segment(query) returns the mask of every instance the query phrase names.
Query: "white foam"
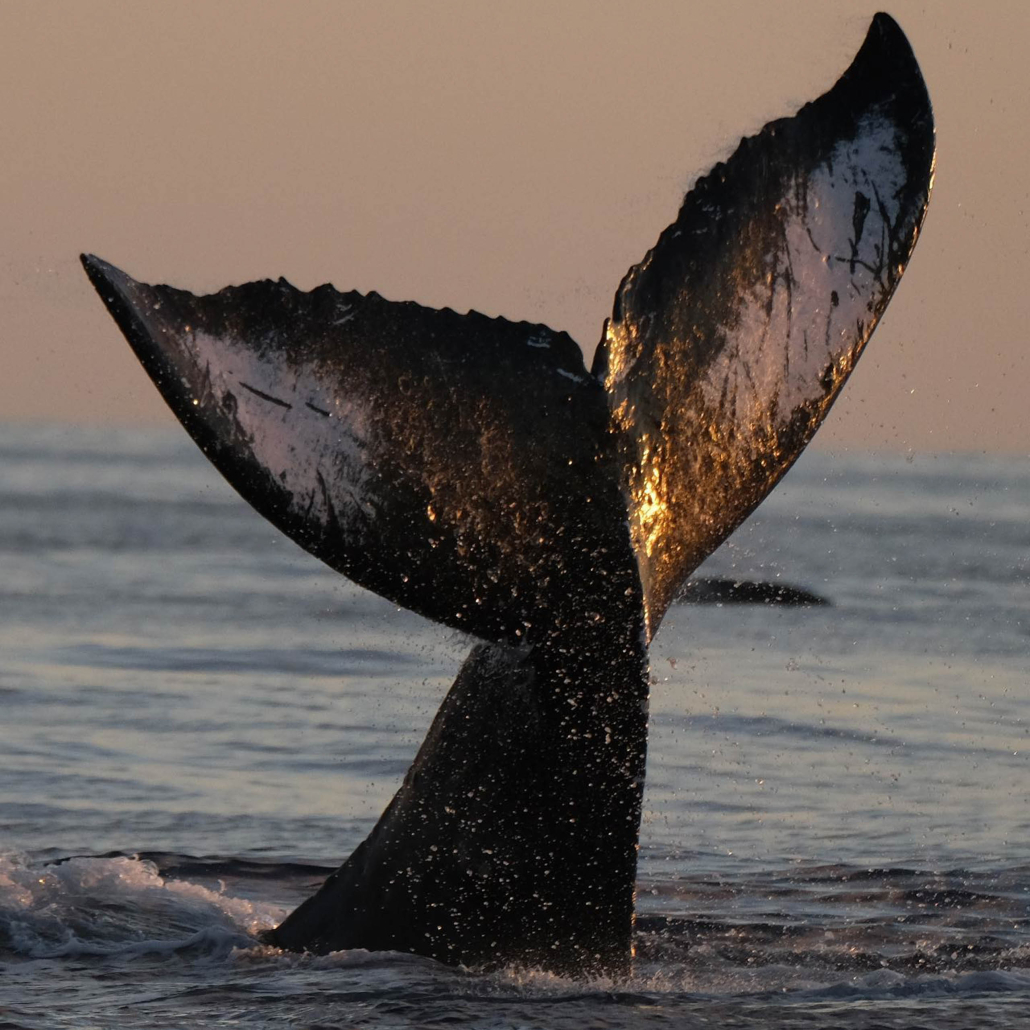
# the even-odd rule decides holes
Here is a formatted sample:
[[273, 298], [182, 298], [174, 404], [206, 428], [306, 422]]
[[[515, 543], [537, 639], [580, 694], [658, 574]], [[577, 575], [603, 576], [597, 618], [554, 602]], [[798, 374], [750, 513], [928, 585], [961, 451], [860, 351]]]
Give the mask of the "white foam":
[[56, 865], [34, 865], [19, 855], [0, 855], [0, 930], [5, 930], [16, 953], [32, 958], [50, 958], [80, 955], [123, 956], [191, 950], [221, 954], [253, 944], [255, 934], [276, 924], [286, 913], [285, 907], [246, 900], [192, 882], [164, 879], [152, 862], [126, 857], [104, 858], [78, 858]]

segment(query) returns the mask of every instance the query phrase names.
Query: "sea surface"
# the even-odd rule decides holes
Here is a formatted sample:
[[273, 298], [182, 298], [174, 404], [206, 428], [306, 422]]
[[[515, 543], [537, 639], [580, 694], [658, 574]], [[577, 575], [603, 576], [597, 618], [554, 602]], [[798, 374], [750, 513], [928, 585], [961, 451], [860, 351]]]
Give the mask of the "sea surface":
[[363, 592], [301, 552], [239, 500], [182, 433], [2, 426], [0, 431], [0, 1028], [373, 1027], [1023, 1027], [1030, 1017], [1030, 459], [808, 453], [755, 516], [705, 564], [699, 574], [797, 584], [830, 600], [824, 606], [677, 605], [668, 616], [652, 650], [653, 720], [639, 875], [638, 963], [631, 980], [577, 983], [528, 969], [482, 974], [408, 956], [350, 951], [314, 959], [260, 946], [255, 935], [278, 921], [360, 842], [395, 789], [471, 642]]

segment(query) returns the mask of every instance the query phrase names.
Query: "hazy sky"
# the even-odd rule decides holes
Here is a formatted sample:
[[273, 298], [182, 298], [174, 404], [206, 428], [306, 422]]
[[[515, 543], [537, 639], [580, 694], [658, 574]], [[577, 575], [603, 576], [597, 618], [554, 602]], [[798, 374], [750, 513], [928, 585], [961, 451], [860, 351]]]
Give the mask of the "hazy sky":
[[[479, 2], [173, 2], [2, 0], [0, 4], [0, 126], [2, 130], [0, 264], [0, 419], [171, 424], [169, 414], [78, 267], [78, 252], [93, 251], [139, 278], [207, 292], [232, 282], [283, 275], [304, 289], [328, 280], [338, 287], [546, 323], [569, 331], [591, 354], [620, 278], [674, 217], [684, 190], [746, 135], [830, 88], [860, 44], [876, 4], [809, 2]], [[896, 2], [888, 6], [912, 41], [934, 101], [938, 132], [937, 180], [924, 233], [895, 299], [819, 439], [823, 446], [926, 451], [985, 449], [1030, 454], [1027, 329], [1030, 289], [1030, 3]]]

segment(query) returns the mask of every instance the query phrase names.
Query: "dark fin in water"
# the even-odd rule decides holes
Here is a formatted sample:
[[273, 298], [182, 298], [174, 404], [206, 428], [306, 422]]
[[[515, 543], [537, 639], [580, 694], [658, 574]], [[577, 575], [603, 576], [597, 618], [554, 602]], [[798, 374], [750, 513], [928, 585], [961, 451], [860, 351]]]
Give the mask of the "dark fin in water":
[[[615, 574], [623, 591], [635, 589], [636, 580], [610, 446], [605, 454], [607, 412], [601, 385], [586, 373], [580, 349], [568, 335], [541, 326], [387, 301], [374, 294], [340, 293], [327, 285], [305, 294], [283, 280], [252, 283], [200, 297], [171, 287], [142, 284], [96, 257], [82, 257], [89, 277], [171, 408], [210, 460], [250, 504], [308, 551], [361, 585], [436, 621], [490, 640], [515, 644], [548, 633], [574, 582], [580, 611], [602, 612]], [[613, 550], [628, 555], [616, 571], [608, 554]]]
[[678, 591], [674, 600], [679, 603], [696, 604], [758, 604], [784, 606], [828, 606], [832, 603], [827, 598], [802, 588], [783, 583], [762, 582], [701, 577], [687, 581]]
[[[288, 949], [325, 952], [356, 947], [417, 952], [454, 964], [488, 968], [503, 964], [549, 969], [572, 975], [628, 974], [631, 954], [638, 832], [645, 760], [647, 671], [639, 617], [635, 644], [601, 635], [573, 659], [554, 648], [517, 649], [482, 644], [471, 653], [443, 704], [402, 786], [371, 834], [323, 887], [266, 937], [269, 943]], [[554, 686], [573, 676], [580, 705]]]
[[879, 13], [851, 67], [827, 94], [742, 142], [732, 157], [698, 181], [685, 198], [677, 219], [621, 284], [593, 370], [605, 382], [622, 456], [621, 466], [652, 635], [680, 583], [764, 498], [805, 447], [841, 389], [895, 289], [913, 249], [926, 210], [934, 166], [934, 125], [926, 88], [908, 42], [892, 18]]
[[933, 171], [933, 125], [926, 91], [907, 43], [892, 19], [878, 14], [856, 61], [833, 90], [792, 118], [773, 123], [697, 184], [654, 249], [624, 278], [590, 377], [571, 338], [543, 327], [390, 302], [326, 287], [304, 294], [281, 280], [229, 288], [209, 298], [139, 283], [94, 257], [83, 258], [89, 276], [171, 407], [213, 463], [256, 509], [327, 564], [401, 605], [493, 642], [473, 653], [447, 698], [405, 783], [368, 839], [318, 893], [268, 936], [290, 949], [395, 948], [473, 965], [525, 963], [567, 974], [628, 969], [647, 724], [647, 642], [683, 580], [765, 496], [802, 450], [830, 406], [896, 286], [921, 224]]

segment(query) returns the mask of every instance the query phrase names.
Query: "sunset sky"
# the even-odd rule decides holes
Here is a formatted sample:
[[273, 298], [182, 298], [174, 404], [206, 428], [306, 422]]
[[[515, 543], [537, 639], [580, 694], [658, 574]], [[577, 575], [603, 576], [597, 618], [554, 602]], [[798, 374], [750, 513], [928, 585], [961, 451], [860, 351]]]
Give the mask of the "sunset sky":
[[[415, 3], [6, 0], [0, 6], [0, 80], [3, 84], [0, 261], [0, 398], [3, 420], [163, 425], [174, 422], [80, 270], [78, 252], [93, 251], [137, 277], [209, 293], [227, 284], [282, 275], [304, 289], [325, 281], [394, 298], [537, 321], [570, 331], [590, 355], [620, 278], [673, 218], [685, 189], [740, 140], [828, 89], [852, 59], [877, 5], [861, 3], [650, 2]], [[1030, 359], [1026, 351], [1030, 307], [1030, 4], [895, 1], [886, 7], [910, 37], [934, 102], [938, 133], [937, 179], [924, 233], [894, 301], [818, 441], [825, 447], [915, 452], [977, 450], [1030, 454]]]

